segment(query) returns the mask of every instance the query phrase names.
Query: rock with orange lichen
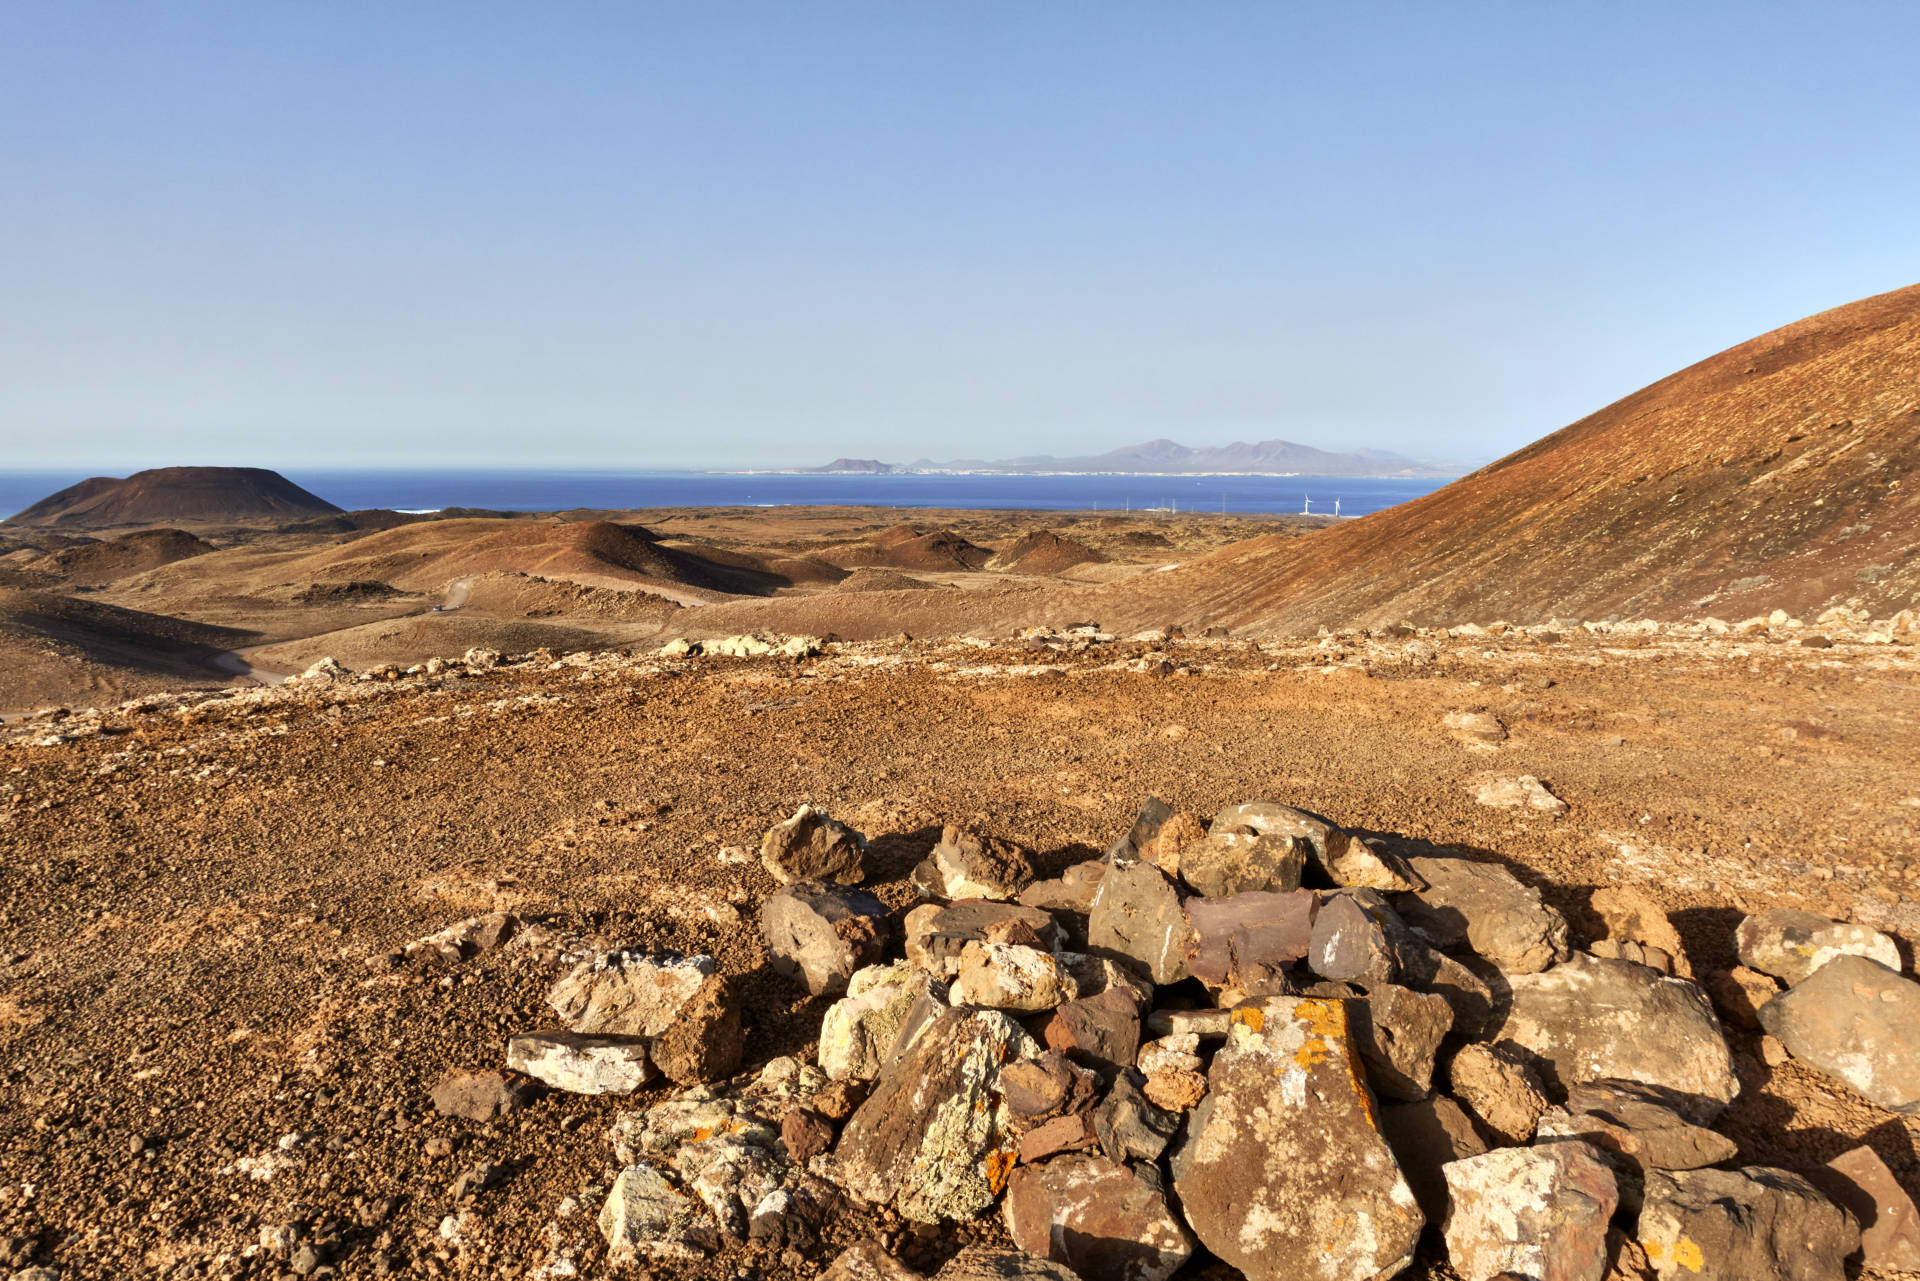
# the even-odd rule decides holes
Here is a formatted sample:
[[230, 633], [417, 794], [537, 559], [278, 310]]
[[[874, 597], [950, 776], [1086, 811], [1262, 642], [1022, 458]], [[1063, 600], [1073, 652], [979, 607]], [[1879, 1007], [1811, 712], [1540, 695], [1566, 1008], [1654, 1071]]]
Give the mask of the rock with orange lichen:
[[1425, 1218], [1380, 1131], [1341, 1000], [1275, 998], [1236, 1009], [1226, 1045], [1215, 1054], [1208, 1075], [1209, 1093], [1189, 1118], [1188, 1137], [1173, 1157], [1174, 1189], [1194, 1233], [1208, 1249], [1255, 1281], [1384, 1281], [1409, 1265]]

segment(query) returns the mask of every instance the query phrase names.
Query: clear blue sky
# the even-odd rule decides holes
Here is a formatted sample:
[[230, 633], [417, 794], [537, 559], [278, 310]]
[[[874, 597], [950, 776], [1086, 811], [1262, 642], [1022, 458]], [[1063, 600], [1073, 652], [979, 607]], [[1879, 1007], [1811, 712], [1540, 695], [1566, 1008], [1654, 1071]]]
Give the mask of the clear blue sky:
[[1920, 280], [1920, 7], [1911, 4], [993, 3], [567, 4], [0, 1], [0, 468], [67, 465], [111, 473], [153, 463], [674, 465], [1088, 452], [1162, 435], [1199, 445], [1278, 436], [1334, 449], [1365, 445], [1445, 459], [1494, 457], [1718, 349], [1814, 311]]

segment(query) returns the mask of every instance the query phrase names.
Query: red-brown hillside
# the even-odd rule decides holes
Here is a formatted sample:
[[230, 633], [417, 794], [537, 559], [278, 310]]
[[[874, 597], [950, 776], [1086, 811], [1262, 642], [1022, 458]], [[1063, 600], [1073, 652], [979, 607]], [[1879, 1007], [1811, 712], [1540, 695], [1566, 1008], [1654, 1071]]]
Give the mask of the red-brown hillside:
[[1420, 500], [1300, 539], [1263, 538], [1235, 544], [1152, 582], [1153, 601], [1133, 600], [1117, 612], [1182, 615], [1278, 633], [1377, 624], [1405, 618], [1424, 623], [1622, 616], [1740, 618], [1780, 607], [1807, 615], [1833, 604], [1855, 605], [1883, 617], [1920, 597], [1920, 285], [1833, 309], [1761, 336], [1683, 370]]

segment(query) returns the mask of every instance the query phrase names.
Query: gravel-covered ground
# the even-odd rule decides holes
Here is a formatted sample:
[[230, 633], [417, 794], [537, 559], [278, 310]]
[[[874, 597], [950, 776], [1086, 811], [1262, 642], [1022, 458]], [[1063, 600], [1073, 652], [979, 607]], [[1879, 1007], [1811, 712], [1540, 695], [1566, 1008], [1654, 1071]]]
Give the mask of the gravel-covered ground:
[[[553, 947], [509, 947], [457, 965], [388, 964], [386, 954], [455, 920], [502, 908], [547, 926], [560, 946], [587, 941], [710, 953], [743, 982], [752, 1062], [809, 1051], [823, 1007], [771, 973], [755, 913], [774, 883], [744, 850], [803, 801], [824, 805], [874, 838], [875, 890], [902, 910], [913, 900], [904, 877], [949, 820], [1034, 848], [1045, 871], [1098, 854], [1150, 793], [1202, 815], [1238, 799], [1282, 799], [1358, 828], [1493, 854], [1538, 882], [1590, 939], [1592, 886], [1634, 884], [1674, 911], [1698, 970], [1730, 965], [1738, 914], [1780, 905], [1814, 909], [1920, 939], [1920, 650], [1904, 645], [1803, 646], [1784, 639], [1596, 635], [1572, 628], [1555, 640], [1524, 636], [1342, 638], [1259, 648], [1234, 640], [1080, 645], [857, 645], [805, 660], [601, 658], [517, 663], [493, 672], [244, 691], [8, 728], [0, 762], [0, 1264], [57, 1264], [67, 1277], [278, 1276], [288, 1262], [258, 1249], [262, 1226], [296, 1223], [338, 1275], [524, 1275], [570, 1249], [583, 1275], [602, 1271], [594, 1203], [617, 1170], [604, 1131], [628, 1101], [549, 1096], [524, 1113], [485, 1126], [436, 1116], [426, 1092], [448, 1067], [498, 1067], [507, 1035], [553, 1022], [542, 997], [565, 966]], [[1805, 1167], [1866, 1140], [1910, 1187], [1920, 1186], [1920, 1118], [1897, 1118], [1799, 1065], [1764, 1066], [1754, 1033], [1731, 1031], [1746, 1091], [1723, 1122], [1747, 1161]], [[807, 1277], [856, 1235], [902, 1227], [850, 1212], [810, 1254], [731, 1250], [676, 1277]], [[1476, 783], [1534, 774], [1572, 807], [1564, 817], [1478, 805]], [[1456, 740], [1442, 717], [1462, 709], [1494, 712], [1510, 737], [1483, 751]], [[450, 1186], [481, 1160], [504, 1167], [500, 1184], [456, 1203]], [[906, 1241], [915, 1258], [938, 1259], [986, 1224]], [[1131, 668], [1162, 654], [1180, 670], [1154, 676]]]

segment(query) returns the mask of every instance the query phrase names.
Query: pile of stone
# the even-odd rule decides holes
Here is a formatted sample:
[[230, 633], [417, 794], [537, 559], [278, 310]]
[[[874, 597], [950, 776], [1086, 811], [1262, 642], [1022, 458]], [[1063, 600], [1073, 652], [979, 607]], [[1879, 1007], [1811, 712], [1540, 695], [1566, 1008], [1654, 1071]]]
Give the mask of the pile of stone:
[[[1634, 1278], [1839, 1281], [1854, 1256], [1875, 1267], [1920, 1268], [1920, 1218], [1909, 1195], [1868, 1147], [1808, 1172], [1741, 1164], [1739, 1146], [1712, 1125], [1741, 1089], [1720, 1015], [1766, 1030], [1779, 1050], [1897, 1113], [1920, 1114], [1920, 993], [1892, 940], [1864, 927], [1786, 911], [1751, 917], [1739, 927], [1740, 968], [1695, 979], [1679, 934], [1655, 903], [1619, 888], [1592, 897], [1609, 935], [1575, 951], [1565, 917], [1503, 865], [1426, 856], [1273, 801], [1231, 805], [1206, 821], [1151, 800], [1103, 857], [1038, 881], [1028, 850], [952, 825], [910, 878], [925, 902], [898, 919], [862, 882], [866, 840], [811, 806], [766, 833], [761, 862], [782, 886], [761, 907], [772, 965], [814, 996], [830, 997], [812, 1064], [786, 1058], [729, 1080], [742, 1055], [738, 1016], [708, 958], [614, 951], [585, 959], [549, 997], [568, 1028], [513, 1039], [509, 1066], [556, 1089], [630, 1092], [661, 1074], [690, 1087], [617, 1120], [611, 1138], [622, 1168], [599, 1219], [615, 1261], [686, 1260], [742, 1240], [806, 1249], [845, 1200], [932, 1225], [997, 1213], [1016, 1252], [962, 1254], [937, 1276], [1165, 1279], [1203, 1251], [1255, 1280], [1394, 1278], [1425, 1248], [1466, 1281], [1630, 1281]], [[920, 1276], [871, 1240], [828, 1268], [837, 1281]]]

